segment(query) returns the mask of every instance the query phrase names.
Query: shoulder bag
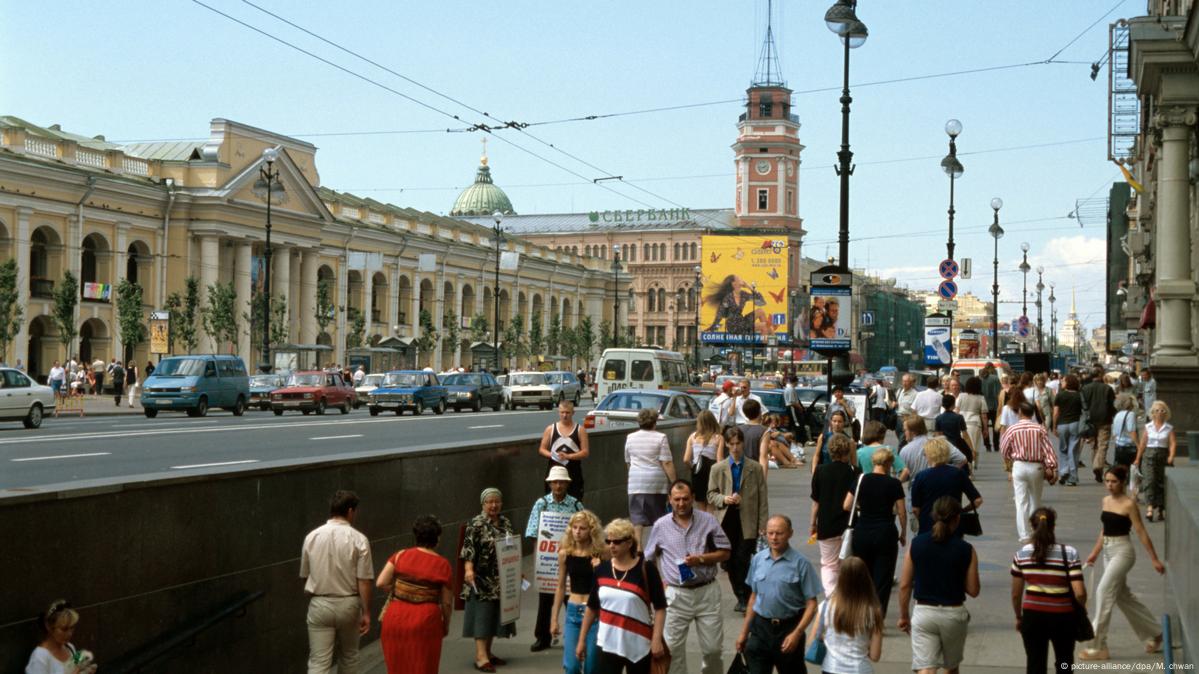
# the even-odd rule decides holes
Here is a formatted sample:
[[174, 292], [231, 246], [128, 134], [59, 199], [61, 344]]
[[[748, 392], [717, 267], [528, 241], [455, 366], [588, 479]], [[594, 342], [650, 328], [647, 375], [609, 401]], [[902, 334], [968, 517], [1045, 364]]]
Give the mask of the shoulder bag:
[[1078, 600], [1069, 577], [1069, 567], [1064, 545], [1060, 545], [1063, 563], [1066, 570], [1066, 580], [1068, 584], [1073, 611], [1074, 629], [1074, 638], [1076, 642], [1085, 642], [1095, 639], [1095, 633], [1091, 622], [1087, 614], [1086, 607]]
[[827, 649], [824, 639], [824, 635], [826, 627], [825, 622], [827, 611], [828, 601], [827, 598], [820, 612], [816, 633], [805, 653], [804, 660], [809, 663], [817, 665], [822, 665], [827, 653]]
[[855, 488], [853, 501], [850, 513], [849, 523], [842, 535], [842, 542], [838, 558], [843, 560], [853, 555], [853, 548], [852, 544], [853, 536], [853, 524], [856, 513], [858, 497], [862, 480], [864, 478], [864, 474], [860, 474]]
[[1096, 427], [1090, 418], [1089, 404], [1087, 398], [1079, 392], [1081, 406], [1080, 429], [1079, 436], [1088, 439], [1093, 439], [1097, 437], [1097, 431]]
[[1137, 448], [1135, 443], [1131, 444], [1122, 444], [1117, 440], [1122, 434], [1128, 430], [1127, 423], [1131, 418], [1134, 421], [1132, 430], [1135, 432], [1136, 428], [1136, 423], [1133, 411], [1123, 411], [1125, 416], [1118, 433], [1112, 433], [1114, 446], [1113, 457], [1112, 463], [1126, 466], [1130, 466], [1135, 459]]
[[961, 513], [959, 519], [959, 525], [958, 529], [965, 535], [974, 536], [981, 536], [983, 532], [980, 517], [976, 507], [971, 505], [969, 510], [966, 510]]

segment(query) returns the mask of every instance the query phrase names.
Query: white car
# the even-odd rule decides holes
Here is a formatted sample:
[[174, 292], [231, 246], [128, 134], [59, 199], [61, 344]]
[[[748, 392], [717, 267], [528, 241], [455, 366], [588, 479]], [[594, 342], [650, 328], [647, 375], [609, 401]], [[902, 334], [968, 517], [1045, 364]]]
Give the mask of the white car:
[[537, 406], [543, 409], [551, 409], [554, 403], [554, 392], [544, 373], [538, 372], [516, 372], [508, 374], [506, 387], [510, 392], [508, 398], [508, 409], [514, 409], [518, 407]]
[[0, 420], [21, 420], [26, 428], [35, 429], [40, 427], [45, 415], [54, 412], [56, 403], [53, 391], [50, 387], [38, 384], [21, 371], [13, 368], [0, 368]]
[[356, 409], [369, 401], [369, 394], [381, 385], [385, 378], [385, 374], [379, 373], [365, 375], [361, 384], [355, 387], [355, 396], [353, 406]]

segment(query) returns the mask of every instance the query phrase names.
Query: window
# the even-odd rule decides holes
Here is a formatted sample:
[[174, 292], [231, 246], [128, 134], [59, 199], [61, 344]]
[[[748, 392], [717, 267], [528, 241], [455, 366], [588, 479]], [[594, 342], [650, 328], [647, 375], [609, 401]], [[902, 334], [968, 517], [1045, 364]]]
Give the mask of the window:
[[206, 377], [211, 377], [216, 376], [217, 372], [216, 370], [215, 363], [211, 361], [208, 361], [205, 366], [204, 375]]
[[690, 258], [693, 260], [698, 259], [698, 248], [697, 243], [694, 242], [690, 244]]
[[767, 118], [771, 117], [773, 112], [773, 105], [772, 96], [765, 94], [760, 97], [759, 106], [760, 117]]
[[637, 248], [635, 244], [630, 246], [630, 255], [629, 260], [635, 262], [637, 257]]
[[657, 305], [656, 298], [656, 294], [653, 289], [652, 289], [647, 292], [647, 310], [651, 312], [655, 311]]
[[591, 247], [592, 246], [589, 245], [585, 246], [585, 255], [590, 257], [591, 255]]
[[650, 248], [649, 244], [643, 244], [642, 250], [643, 256], [642, 254], [643, 261], [649, 261], [651, 258], [650, 252]]
[[793, 190], [788, 189], [786, 192], [786, 213], [794, 213], [794, 195]]
[[636, 308], [635, 293], [631, 287], [628, 291], [627, 296], [628, 309], [630, 313], [634, 312]]
[[677, 261], [680, 257], [680, 247], [678, 243], [673, 243], [673, 255], [672, 259]]
[[631, 370], [631, 379], [634, 381], [653, 381], [654, 377], [653, 361], [643, 360], [633, 360]]
[[605, 362], [602, 376], [605, 381], [621, 381], [625, 379], [626, 373], [626, 361], [622, 359], [610, 359]]
[[4, 388], [26, 388], [30, 386], [30, 380], [20, 373], [14, 370], [4, 370]]
[[768, 190], [764, 189], [759, 189], [757, 192], [758, 210], [768, 210]]
[[664, 288], [659, 288], [657, 291], [657, 297], [658, 307], [660, 311], [665, 312], [668, 308], [666, 302], [666, 294]]

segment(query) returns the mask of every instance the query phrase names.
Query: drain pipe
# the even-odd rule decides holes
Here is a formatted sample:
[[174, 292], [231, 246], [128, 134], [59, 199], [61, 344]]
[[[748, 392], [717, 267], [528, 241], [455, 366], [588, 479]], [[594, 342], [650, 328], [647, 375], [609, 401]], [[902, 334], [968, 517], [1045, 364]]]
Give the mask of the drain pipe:
[[169, 246], [169, 231], [171, 214], [176, 197], [175, 180], [167, 177], [164, 182], [167, 192], [167, 203], [164, 212], [161, 245], [160, 243], [157, 305], [160, 309], [166, 307], [166, 283], [167, 261]]
[[[88, 176], [86, 189], [76, 204], [77, 213], [76, 226], [77, 236], [70, 236], [72, 245], [69, 250], [73, 249], [72, 260], [80, 260], [79, 248], [81, 247], [84, 216], [84, 202], [89, 198], [96, 188], [97, 180], [95, 176]], [[79, 325], [80, 311], [80, 303], [76, 301], [73, 314], [74, 325]], [[71, 358], [74, 344], [67, 344], [67, 358]]]

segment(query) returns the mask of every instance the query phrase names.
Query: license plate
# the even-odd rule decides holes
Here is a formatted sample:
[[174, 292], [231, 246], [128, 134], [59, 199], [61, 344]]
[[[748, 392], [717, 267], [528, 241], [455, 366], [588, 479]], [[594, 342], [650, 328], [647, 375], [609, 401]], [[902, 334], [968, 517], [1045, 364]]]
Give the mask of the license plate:
[[282, 405], [289, 407], [296, 407], [300, 405], [302, 403], [299, 401], [285, 401]]

